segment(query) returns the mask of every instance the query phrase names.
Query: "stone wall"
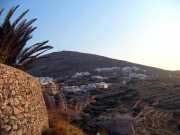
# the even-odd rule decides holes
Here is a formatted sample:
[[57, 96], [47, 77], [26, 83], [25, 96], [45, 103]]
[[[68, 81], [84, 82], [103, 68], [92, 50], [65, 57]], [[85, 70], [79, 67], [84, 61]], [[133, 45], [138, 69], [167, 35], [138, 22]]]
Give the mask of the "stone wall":
[[5, 65], [1, 64], [0, 65], [0, 135], [41, 135], [41, 132], [43, 129], [48, 127], [48, 117], [46, 108], [39, 83], [31, 76], [21, 71]]

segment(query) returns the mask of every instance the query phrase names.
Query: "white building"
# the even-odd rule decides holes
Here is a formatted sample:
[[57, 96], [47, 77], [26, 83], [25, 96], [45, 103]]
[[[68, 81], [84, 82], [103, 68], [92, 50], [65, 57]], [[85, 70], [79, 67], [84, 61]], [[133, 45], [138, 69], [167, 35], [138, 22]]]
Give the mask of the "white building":
[[101, 80], [101, 81], [107, 79], [107, 77], [99, 76], [100, 75], [95, 75], [90, 78], [94, 79]]
[[74, 86], [64, 86], [63, 89], [64, 91], [71, 92], [85, 92], [96, 89], [108, 89], [110, 85], [109, 83], [101, 82], [99, 83], [91, 83], [86, 85]]
[[134, 79], [132, 78], [143, 80], [147, 79], [148, 76], [144, 74], [136, 73], [130, 73], [129, 75], [129, 79]]
[[72, 77], [73, 78], [77, 78], [85, 76], [87, 76], [92, 75], [88, 72], [79, 72], [75, 73]]
[[50, 77], [40, 77], [38, 78], [41, 85], [46, 85], [52, 83], [54, 83], [54, 79]]
[[119, 67], [105, 67], [101, 68], [96, 68], [95, 71], [98, 72], [109, 72], [113, 71], [117, 70], [115, 71], [122, 69]]
[[78, 86], [64, 86], [63, 89], [64, 91], [71, 92], [79, 92], [83, 90]]
[[102, 89], [108, 89], [110, 85], [110, 84], [103, 82], [99, 82], [101, 83], [96, 83], [96, 87]]

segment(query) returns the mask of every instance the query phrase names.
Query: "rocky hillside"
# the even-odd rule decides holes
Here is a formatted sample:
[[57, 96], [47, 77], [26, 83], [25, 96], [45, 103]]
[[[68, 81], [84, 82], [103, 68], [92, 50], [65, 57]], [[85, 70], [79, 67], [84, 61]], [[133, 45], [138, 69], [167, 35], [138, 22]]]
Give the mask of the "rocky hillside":
[[93, 71], [98, 68], [105, 68], [109, 67], [110, 68], [114, 67], [115, 68], [119, 67], [121, 68], [129, 66], [135, 66], [142, 69], [142, 70], [146, 70], [147, 73], [156, 76], [162, 76], [169, 77], [170, 72], [172, 75], [172, 72], [167, 71], [156, 68], [145, 66], [120, 60], [113, 59], [101, 56], [91, 54], [76, 52], [66, 51], [62, 51], [60, 52], [56, 52], [45, 55], [43, 58], [39, 58], [36, 62], [35, 61], [32, 67], [29, 71], [32, 74], [36, 76], [46, 76], [50, 77], [57, 78], [64, 76], [71, 76], [77, 72], [84, 72], [89, 71], [89, 72]]
[[[180, 133], [180, 85], [179, 72], [174, 72], [127, 62], [108, 58], [96, 55], [74, 52], [64, 51], [49, 54], [44, 57], [37, 60], [32, 66], [30, 73], [36, 76], [46, 77], [45, 80], [51, 80], [55, 79], [57, 84], [60, 84], [61, 92], [63, 92], [66, 105], [65, 109], [70, 118], [70, 122], [77, 125], [90, 134], [104, 131], [110, 134], [125, 135], [130, 135], [135, 132], [139, 135], [149, 134], [152, 135], [162, 135], [171, 134], [175, 135]], [[60, 99], [61, 95], [53, 97], [57, 104], [63, 100]], [[57, 109], [62, 108], [57, 105]]]

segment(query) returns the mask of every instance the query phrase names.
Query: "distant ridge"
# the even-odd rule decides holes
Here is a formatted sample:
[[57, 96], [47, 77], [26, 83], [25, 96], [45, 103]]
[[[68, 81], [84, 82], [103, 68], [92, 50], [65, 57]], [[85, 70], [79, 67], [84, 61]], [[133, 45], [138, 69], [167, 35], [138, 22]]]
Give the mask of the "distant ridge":
[[106, 57], [93, 54], [84, 53], [71, 51], [62, 51], [58, 52], [55, 52], [48, 54], [43, 57], [42, 57], [35, 61], [32, 67], [28, 72], [36, 76], [48, 76], [56, 78], [62, 76], [67, 75], [71, 75], [75, 73], [75, 72], [92, 71], [96, 68], [109, 67], [116, 67], [133, 66], [137, 66], [146, 70], [150, 73], [162, 73], [162, 74], [170, 72], [170, 71], [143, 65], [133, 63], [121, 60], [114, 59]]

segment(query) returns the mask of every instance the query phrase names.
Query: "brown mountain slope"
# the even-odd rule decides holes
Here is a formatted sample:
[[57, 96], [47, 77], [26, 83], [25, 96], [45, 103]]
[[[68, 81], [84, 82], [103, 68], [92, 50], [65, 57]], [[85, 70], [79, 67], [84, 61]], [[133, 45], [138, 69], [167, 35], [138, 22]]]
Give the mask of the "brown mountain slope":
[[78, 52], [66, 51], [62, 51], [60, 52], [56, 52], [48, 54], [45, 57], [41, 58], [40, 58], [35, 62], [34, 63], [32, 67], [29, 71], [32, 74], [36, 76], [48, 76], [56, 78], [59, 77], [67, 75], [72, 75], [77, 72], [89, 71], [93, 71], [95, 68], [110, 67], [116, 67], [133, 66], [137, 66], [148, 71], [149, 74], [153, 74], [155, 75], [159, 74], [166, 77], [167, 76], [169, 75], [170, 71], [160, 69], [151, 67], [145, 66], [138, 64], [131, 63], [126, 61], [118, 60], [92, 54], [82, 53]]

